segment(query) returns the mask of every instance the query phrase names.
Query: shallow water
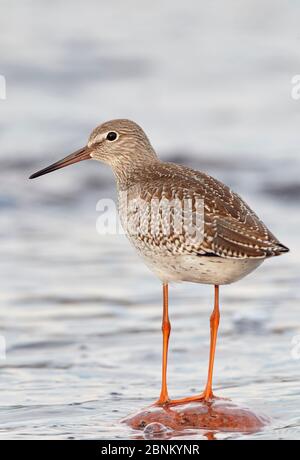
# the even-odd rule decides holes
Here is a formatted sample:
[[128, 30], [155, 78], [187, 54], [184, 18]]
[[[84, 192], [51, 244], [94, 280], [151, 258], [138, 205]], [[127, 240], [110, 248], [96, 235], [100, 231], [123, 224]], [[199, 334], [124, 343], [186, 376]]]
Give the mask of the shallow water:
[[[0, 438], [122, 439], [141, 436], [119, 422], [122, 418], [151, 403], [159, 395], [161, 346], [161, 289], [159, 283], [141, 262], [122, 235], [100, 236], [96, 231], [96, 203], [100, 198], [114, 197], [111, 174], [107, 169], [92, 162], [65, 170], [33, 182], [26, 181], [29, 174], [83, 144], [91, 128], [105, 119], [118, 116], [132, 117], [144, 126], [163, 158], [189, 164], [215, 175], [241, 193], [281, 240], [293, 250], [290, 254], [268, 261], [249, 278], [221, 290], [221, 321], [215, 372], [215, 392], [272, 418], [270, 425], [257, 434], [213, 433], [217, 439], [300, 439], [300, 403], [299, 392], [300, 362], [299, 279], [299, 134], [300, 104], [290, 98], [290, 79], [299, 69], [298, 5], [283, 10], [269, 2], [249, 2], [244, 10], [229, 2], [215, 10], [198, 2], [183, 11], [180, 1], [166, 2], [165, 10], [156, 2], [141, 11], [135, 7], [139, 2], [130, 1], [130, 16], [120, 0], [112, 27], [110, 7], [101, 4], [101, 28], [98, 22], [98, 1], [91, 2], [91, 10], [85, 11], [84, 2], [72, 2], [72, 25], [67, 21], [70, 2], [40, 2], [33, 16], [33, 3], [3, 2], [0, 20], [2, 35], [2, 73], [7, 76], [7, 101], [0, 101], [1, 124], [0, 157], [1, 172], [0, 197], [0, 329], [6, 343], [6, 358], [2, 354], [0, 385]], [[206, 378], [209, 341], [209, 316], [213, 301], [213, 289], [207, 286], [181, 284], [170, 287], [170, 310], [172, 325], [169, 365], [170, 396], [179, 397], [201, 390]], [[199, 431], [177, 435], [185, 439], [207, 439], [207, 433]], [[267, 12], [271, 4], [272, 16], [267, 24], [261, 21], [262, 10]]]

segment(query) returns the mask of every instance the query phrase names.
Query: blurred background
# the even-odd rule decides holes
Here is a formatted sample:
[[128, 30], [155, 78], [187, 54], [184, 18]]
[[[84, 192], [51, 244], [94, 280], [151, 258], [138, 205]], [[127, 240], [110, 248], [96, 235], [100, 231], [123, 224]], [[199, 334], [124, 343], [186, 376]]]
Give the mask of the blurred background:
[[[0, 0], [0, 74], [6, 79], [6, 99], [0, 99], [0, 245], [0, 333], [6, 344], [6, 357], [2, 349], [0, 387], [0, 438], [122, 438], [138, 436], [119, 423], [119, 419], [156, 400], [160, 387], [161, 334], [161, 285], [140, 261], [123, 235], [99, 235], [96, 230], [96, 204], [100, 198], [115, 198], [113, 176], [109, 169], [94, 162], [85, 162], [34, 181], [27, 181], [30, 174], [84, 145], [93, 127], [109, 119], [125, 117], [133, 119], [144, 128], [162, 159], [189, 165], [207, 172], [225, 182], [244, 197], [281, 241], [292, 249], [291, 254], [268, 261], [250, 277], [221, 290], [222, 313], [215, 371], [216, 392], [271, 416], [273, 422], [255, 438], [300, 438], [299, 388], [300, 364], [299, 280], [300, 102], [291, 81], [300, 71], [300, 4], [296, 1], [246, 0], [242, 2], [158, 0], [66, 1]], [[170, 288], [170, 313], [173, 326], [170, 346], [169, 379], [171, 396], [181, 396], [201, 390], [206, 378], [209, 344], [209, 317], [213, 299], [213, 287], [180, 283]], [[248, 438], [246, 434], [216, 433], [217, 438]], [[205, 437], [203, 432], [184, 434], [184, 439]]]

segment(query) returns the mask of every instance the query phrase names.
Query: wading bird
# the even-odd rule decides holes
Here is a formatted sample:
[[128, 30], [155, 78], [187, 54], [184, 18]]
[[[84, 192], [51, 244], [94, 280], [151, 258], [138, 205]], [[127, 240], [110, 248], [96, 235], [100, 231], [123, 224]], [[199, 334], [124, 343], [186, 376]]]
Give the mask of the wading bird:
[[[119, 215], [129, 238], [146, 263], [162, 282], [163, 290], [163, 317], [162, 321], [163, 343], [162, 366], [162, 385], [158, 405], [187, 403], [194, 401], [208, 401], [214, 397], [212, 386], [213, 370], [219, 320], [219, 286], [229, 284], [240, 280], [258, 267], [266, 259], [286, 253], [290, 250], [279, 242], [266, 226], [240, 197], [225, 185], [207, 174], [184, 166], [160, 161], [145, 133], [135, 122], [124, 119], [107, 121], [98, 127], [91, 133], [87, 145], [74, 153], [30, 176], [31, 179], [35, 178], [83, 160], [93, 159], [108, 164], [112, 168], [117, 184], [119, 200]], [[210, 284], [214, 286], [215, 301], [210, 320], [211, 340], [207, 382], [204, 391], [198, 395], [176, 400], [170, 400], [167, 387], [167, 362], [169, 337], [171, 329], [168, 312], [168, 284], [172, 281], [183, 281]], [[164, 212], [167, 203], [168, 213]]]

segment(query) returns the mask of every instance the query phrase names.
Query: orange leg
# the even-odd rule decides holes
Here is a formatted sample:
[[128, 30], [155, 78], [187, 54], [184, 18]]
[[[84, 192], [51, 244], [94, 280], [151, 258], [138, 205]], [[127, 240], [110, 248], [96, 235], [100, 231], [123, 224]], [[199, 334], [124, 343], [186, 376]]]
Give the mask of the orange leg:
[[210, 348], [209, 366], [208, 373], [207, 383], [204, 392], [204, 399], [206, 400], [210, 399], [214, 396], [213, 393], [212, 388], [213, 372], [215, 355], [217, 339], [218, 330], [220, 318], [219, 305], [219, 286], [215, 286], [215, 294], [214, 309], [211, 315], [210, 320], [211, 341]]
[[170, 400], [168, 395], [167, 382], [167, 370], [168, 350], [169, 338], [171, 329], [171, 325], [169, 320], [168, 309], [168, 284], [163, 284], [163, 313], [162, 324], [163, 342], [162, 365], [162, 384], [161, 391], [159, 399], [155, 404], [162, 405], [168, 403]]
[[171, 404], [182, 404], [195, 401], [206, 401], [211, 400], [214, 396], [212, 389], [213, 372], [216, 347], [218, 329], [220, 317], [219, 308], [219, 286], [215, 286], [215, 294], [214, 309], [211, 315], [210, 320], [210, 349], [209, 364], [207, 381], [206, 386], [203, 392], [199, 395], [171, 401]]

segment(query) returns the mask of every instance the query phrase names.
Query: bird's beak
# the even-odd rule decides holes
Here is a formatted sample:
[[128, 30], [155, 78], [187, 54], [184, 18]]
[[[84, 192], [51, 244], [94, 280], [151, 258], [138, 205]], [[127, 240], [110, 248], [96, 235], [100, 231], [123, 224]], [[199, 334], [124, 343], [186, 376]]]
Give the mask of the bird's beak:
[[71, 154], [59, 161], [33, 174], [29, 177], [29, 179], [33, 179], [46, 174], [70, 165], [84, 160], [91, 159], [91, 157], [92, 149], [87, 146], [84, 147]]

